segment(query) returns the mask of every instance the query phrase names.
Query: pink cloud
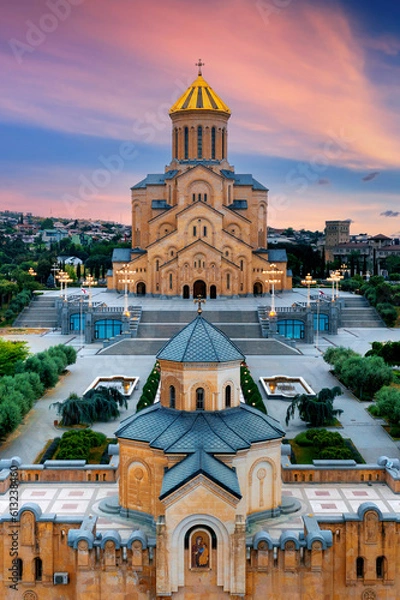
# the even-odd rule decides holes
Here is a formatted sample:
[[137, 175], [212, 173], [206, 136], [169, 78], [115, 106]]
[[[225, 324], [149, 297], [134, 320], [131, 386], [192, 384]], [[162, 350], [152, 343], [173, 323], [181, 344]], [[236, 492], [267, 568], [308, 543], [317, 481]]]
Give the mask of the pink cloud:
[[[149, 143], [168, 143], [170, 127], [167, 112], [174, 100], [196, 75], [194, 63], [199, 55], [206, 61], [204, 76], [232, 108], [231, 139], [244, 151], [310, 161], [317, 155], [329, 164], [359, 168], [398, 167], [400, 154], [399, 127], [391, 108], [386, 103], [387, 90], [380, 92], [365, 74], [365, 51], [354, 35], [348, 17], [337, 8], [319, 5], [292, 3], [266, 20], [259, 3], [242, 0], [223, 0], [213, 3], [212, 18], [207, 10], [199, 10], [198, 5], [180, 0], [170, 0], [168, 4], [155, 0], [140, 7], [127, 0], [121, 0], [112, 11], [107, 0], [99, 0], [77, 6], [68, 19], [18, 66], [11, 53], [0, 57], [6, 92], [0, 102], [0, 106], [8, 118], [32, 122], [42, 126], [91, 135], [135, 139]], [[13, 35], [24, 37], [26, 28], [23, 16], [14, 15]], [[40, 22], [39, 4], [32, 21]], [[399, 84], [394, 80], [391, 92], [399, 91]]]

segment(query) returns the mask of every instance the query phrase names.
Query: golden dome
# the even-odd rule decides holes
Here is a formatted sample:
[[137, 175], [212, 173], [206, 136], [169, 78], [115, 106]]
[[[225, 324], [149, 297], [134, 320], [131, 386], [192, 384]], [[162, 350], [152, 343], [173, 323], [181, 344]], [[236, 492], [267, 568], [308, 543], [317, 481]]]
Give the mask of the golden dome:
[[181, 111], [186, 111], [201, 110], [199, 111], [209, 110], [216, 111], [230, 115], [231, 113], [229, 108], [214, 91], [204, 79], [200, 71], [197, 78], [171, 108], [169, 112], [170, 115]]

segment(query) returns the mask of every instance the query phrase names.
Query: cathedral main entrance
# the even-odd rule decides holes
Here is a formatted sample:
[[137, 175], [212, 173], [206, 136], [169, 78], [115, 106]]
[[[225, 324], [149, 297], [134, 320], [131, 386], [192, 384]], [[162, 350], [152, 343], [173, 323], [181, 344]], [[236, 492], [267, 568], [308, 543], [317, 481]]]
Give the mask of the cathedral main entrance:
[[205, 282], [201, 280], [197, 280], [194, 284], [193, 289], [193, 298], [198, 298], [196, 297], [201, 296], [202, 298], [206, 298], [207, 291], [206, 288], [206, 284]]

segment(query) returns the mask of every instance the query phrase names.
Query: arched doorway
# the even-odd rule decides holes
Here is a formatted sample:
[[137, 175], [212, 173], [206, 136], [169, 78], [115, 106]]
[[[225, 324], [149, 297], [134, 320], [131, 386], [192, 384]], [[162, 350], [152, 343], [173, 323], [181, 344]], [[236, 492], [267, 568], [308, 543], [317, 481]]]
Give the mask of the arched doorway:
[[137, 295], [140, 296], [144, 296], [146, 293], [146, 286], [144, 282], [140, 282], [137, 284], [136, 291]]
[[262, 296], [263, 292], [263, 286], [261, 282], [255, 282], [253, 288], [253, 292], [254, 296]]
[[183, 299], [189, 299], [190, 297], [190, 289], [188, 285], [184, 285], [183, 288]]
[[211, 285], [210, 288], [210, 299], [216, 299], [217, 297], [216, 287], [215, 285]]
[[203, 297], [201, 298], [206, 298], [206, 286], [205, 282], [201, 280], [197, 280], [194, 284], [193, 289], [193, 297], [196, 298], [199, 296]]

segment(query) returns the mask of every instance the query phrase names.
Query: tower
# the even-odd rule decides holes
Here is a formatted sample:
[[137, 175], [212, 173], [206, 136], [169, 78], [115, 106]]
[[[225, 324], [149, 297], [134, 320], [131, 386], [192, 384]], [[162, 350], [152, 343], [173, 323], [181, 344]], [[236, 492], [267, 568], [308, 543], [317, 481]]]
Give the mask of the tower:
[[163, 174], [151, 174], [132, 187], [132, 249], [116, 249], [113, 256], [113, 269], [108, 278], [108, 289], [121, 289], [120, 274], [127, 264], [135, 274], [128, 290], [140, 295], [150, 294], [156, 297], [194, 298], [199, 295], [213, 299], [219, 297], [238, 297], [269, 292], [263, 273], [271, 263], [277, 264], [282, 276], [278, 289], [291, 289], [291, 277], [287, 273], [287, 258], [284, 250], [267, 250], [268, 189], [249, 174], [237, 174], [228, 161], [228, 124], [231, 114], [230, 108], [203, 78], [201, 60], [196, 64], [199, 68], [197, 77], [170, 109], [169, 114], [172, 124], [171, 161]]

